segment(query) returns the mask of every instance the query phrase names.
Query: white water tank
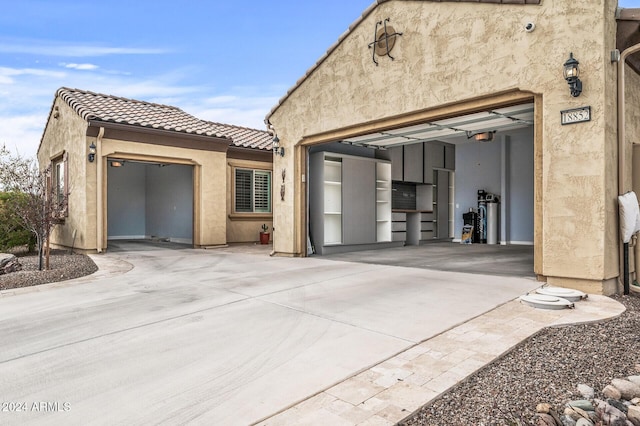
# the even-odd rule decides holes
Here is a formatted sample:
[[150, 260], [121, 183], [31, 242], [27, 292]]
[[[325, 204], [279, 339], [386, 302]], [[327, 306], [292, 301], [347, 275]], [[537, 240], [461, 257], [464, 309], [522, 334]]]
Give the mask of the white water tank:
[[498, 223], [499, 209], [499, 205], [497, 197], [494, 197], [491, 201], [487, 199], [487, 244], [498, 244], [499, 222]]

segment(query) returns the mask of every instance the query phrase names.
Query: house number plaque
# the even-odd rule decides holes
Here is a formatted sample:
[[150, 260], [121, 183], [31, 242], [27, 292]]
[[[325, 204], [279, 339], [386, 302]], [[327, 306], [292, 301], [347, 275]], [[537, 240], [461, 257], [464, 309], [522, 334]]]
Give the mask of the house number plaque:
[[589, 106], [561, 111], [561, 125], [573, 124], [581, 122], [586, 122], [591, 120], [591, 110]]

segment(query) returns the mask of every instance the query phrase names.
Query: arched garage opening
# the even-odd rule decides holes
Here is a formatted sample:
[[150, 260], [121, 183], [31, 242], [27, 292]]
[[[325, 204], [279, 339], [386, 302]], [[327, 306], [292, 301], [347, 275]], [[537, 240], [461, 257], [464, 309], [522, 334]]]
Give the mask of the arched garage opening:
[[[481, 263], [501, 274], [534, 275], [534, 244], [536, 237], [535, 173], [536, 167], [535, 119], [533, 98], [513, 104], [489, 106], [461, 113], [340, 138], [329, 143], [314, 144], [309, 147], [308, 219], [309, 223], [309, 253], [355, 260], [401, 264], [414, 256], [391, 257], [378, 249], [397, 247], [420, 250], [423, 254], [413, 258], [420, 266], [481, 272], [467, 266]], [[470, 242], [473, 247], [460, 245], [462, 241]]]
[[167, 162], [132, 160], [124, 158], [107, 158], [107, 240], [137, 240], [152, 239], [192, 245], [194, 232], [194, 166], [186, 164], [178, 164]]

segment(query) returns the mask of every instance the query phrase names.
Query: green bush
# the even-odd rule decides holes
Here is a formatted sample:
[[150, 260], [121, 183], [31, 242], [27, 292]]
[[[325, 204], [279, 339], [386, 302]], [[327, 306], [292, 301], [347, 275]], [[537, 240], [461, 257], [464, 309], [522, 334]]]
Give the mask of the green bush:
[[8, 207], [11, 202], [20, 195], [14, 193], [0, 192], [0, 252], [14, 248], [27, 246], [30, 252], [33, 251], [36, 243], [35, 236], [28, 230], [22, 226], [17, 218], [13, 215]]

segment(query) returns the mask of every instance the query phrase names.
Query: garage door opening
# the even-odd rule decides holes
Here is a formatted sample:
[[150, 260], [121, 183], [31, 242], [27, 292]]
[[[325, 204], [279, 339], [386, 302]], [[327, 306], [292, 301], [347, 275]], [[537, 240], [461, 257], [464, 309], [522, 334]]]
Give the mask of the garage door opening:
[[[308, 254], [327, 255], [396, 246], [420, 246], [432, 243], [455, 243], [462, 251], [463, 232], [470, 221], [475, 228], [474, 238], [464, 240], [476, 244], [488, 244], [482, 255], [501, 246], [530, 246], [513, 252], [523, 256], [533, 274], [533, 255], [535, 214], [534, 195], [534, 103], [528, 103], [492, 108], [459, 116], [370, 133], [309, 147], [308, 221], [310, 233]], [[385, 176], [386, 165], [390, 166], [389, 176]]]
[[193, 209], [194, 201], [193, 166], [168, 163], [135, 161], [109, 157], [107, 171], [107, 220], [108, 240], [139, 240], [150, 239], [182, 244], [193, 244], [194, 213]]

